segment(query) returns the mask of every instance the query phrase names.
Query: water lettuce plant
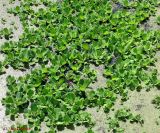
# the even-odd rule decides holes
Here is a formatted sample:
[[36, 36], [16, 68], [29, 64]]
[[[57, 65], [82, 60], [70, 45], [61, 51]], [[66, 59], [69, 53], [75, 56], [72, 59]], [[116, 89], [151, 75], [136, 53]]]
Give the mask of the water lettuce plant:
[[120, 108], [122, 109], [118, 109], [115, 113], [112, 119], [110, 116], [108, 119], [109, 131], [112, 131], [114, 133], [124, 133], [125, 131], [124, 129], [120, 127], [120, 121], [123, 122], [129, 121], [131, 123], [138, 123], [142, 125], [143, 125], [144, 121], [141, 116], [142, 115], [137, 114], [139, 115], [135, 115], [129, 110], [131, 109], [124, 108]]
[[4, 38], [3, 37], [7, 40], [8, 40], [13, 37], [13, 35], [12, 37], [13, 31], [12, 30], [7, 28], [4, 28], [0, 30], [0, 38]]
[[[107, 114], [115, 103], [117, 95], [121, 96], [122, 100], [128, 100], [128, 90], [139, 90], [157, 85], [158, 81], [157, 76], [157, 72], [155, 69], [148, 74], [147, 68], [155, 63], [154, 56], [158, 48], [160, 36], [159, 31], [149, 31], [139, 28], [139, 24], [149, 18], [149, 16], [155, 13], [157, 4], [156, 0], [129, 1], [125, 0], [114, 1], [100, 0], [64, 0], [61, 2], [53, 2], [50, 0], [21, 0], [21, 5], [7, 11], [19, 16], [23, 26], [24, 32], [20, 37], [18, 42], [8, 41], [0, 49], [6, 56], [5, 61], [1, 63], [0, 68], [10, 66], [15, 69], [24, 70], [31, 68], [37, 64], [41, 67], [35, 69], [29, 74], [22, 77], [16, 78], [12, 76], [7, 76], [7, 85], [8, 89], [7, 96], [2, 101], [6, 108], [6, 114], [14, 118], [18, 117], [18, 113], [23, 113], [28, 120], [28, 125], [31, 129], [30, 133], [39, 133], [41, 123], [44, 121], [49, 128], [51, 133], [57, 132], [57, 127], [78, 124], [87, 124], [90, 130], [87, 132], [92, 133], [91, 129], [94, 124], [91, 119], [91, 115], [84, 110], [89, 107], [102, 107]], [[103, 76], [107, 78], [106, 87], [95, 90], [91, 89], [89, 85], [96, 81], [96, 72], [90, 69], [90, 64], [99, 65], [104, 65], [105, 69]], [[124, 115], [122, 110], [116, 114], [118, 119], [125, 119], [132, 116], [129, 112]], [[32, 7], [44, 4], [45, 8], [41, 8], [35, 12]], [[120, 9], [114, 10], [114, 4], [122, 5]], [[131, 119], [134, 121], [140, 121], [138, 116]], [[116, 131], [122, 131], [120, 128]]]
[[152, 102], [158, 110], [159, 108], [160, 110], [160, 96], [156, 96], [153, 100]]

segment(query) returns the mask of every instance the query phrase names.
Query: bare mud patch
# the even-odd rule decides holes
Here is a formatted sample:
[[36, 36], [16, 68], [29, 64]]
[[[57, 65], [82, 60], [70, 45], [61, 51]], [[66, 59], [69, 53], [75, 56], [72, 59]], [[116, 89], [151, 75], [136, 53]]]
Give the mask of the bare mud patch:
[[147, 21], [140, 25], [140, 27], [146, 30], [160, 30], [160, 25], [157, 24], [156, 20], [159, 15], [160, 17], [160, 8], [158, 8], [160, 7], [156, 8], [156, 12], [155, 15], [150, 17]]
[[93, 83], [88, 87], [90, 87], [95, 90], [95, 89], [102, 88], [106, 87], [106, 79], [103, 75], [104, 70], [104, 66], [102, 65], [98, 66], [92, 65], [90, 65], [90, 68], [96, 72], [97, 79], [95, 83]]
[[155, 89], [153, 88], [148, 92], [144, 90], [143, 90], [140, 92], [134, 91], [129, 93], [129, 100], [124, 103], [123, 102], [123, 106], [117, 103], [116, 107], [115, 105], [116, 110], [121, 108], [124, 107], [131, 109], [131, 112], [133, 112], [133, 114], [140, 114], [143, 120], [144, 120], [144, 124], [142, 126], [139, 124], [132, 124], [128, 122], [124, 123], [120, 123], [121, 127], [125, 129], [125, 133], [138, 133], [142, 132], [151, 133], [158, 133], [160, 130], [160, 126], [157, 125], [156, 122], [159, 118], [160, 112], [156, 109], [152, 103], [152, 100], [159, 94], [160, 96], [160, 91], [155, 88]]

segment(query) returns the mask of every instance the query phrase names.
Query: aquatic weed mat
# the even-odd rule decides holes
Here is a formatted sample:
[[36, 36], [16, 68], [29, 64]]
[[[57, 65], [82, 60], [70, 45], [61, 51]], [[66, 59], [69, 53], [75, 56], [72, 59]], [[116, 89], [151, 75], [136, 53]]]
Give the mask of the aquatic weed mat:
[[[114, 0], [116, 1], [98, 0], [85, 0], [81, 1], [75, 0], [66, 0], [59, 2], [54, 2], [50, 0], [22, 0], [20, 5], [13, 9], [9, 9], [8, 12], [13, 14], [19, 16], [23, 26], [24, 32], [20, 37], [18, 42], [10, 41], [12, 33], [11, 29], [3, 29], [0, 33], [0, 37], [8, 39], [1, 48], [1, 52], [6, 55], [5, 61], [0, 62], [0, 69], [1, 73], [5, 73], [5, 69], [9, 66], [24, 71], [29, 68], [31, 68], [38, 64], [40, 67], [33, 70], [30, 74], [17, 78], [10, 76], [7, 77], [7, 84], [8, 90], [6, 98], [2, 101], [6, 108], [6, 115], [9, 115], [13, 121], [19, 114], [23, 113], [28, 120], [28, 125], [20, 125], [31, 129], [30, 132], [33, 133], [40, 132], [41, 128], [41, 123], [45, 122], [51, 133], [57, 132], [57, 128], [61, 127], [65, 127], [73, 125], [86, 125], [88, 128], [88, 133], [93, 133], [92, 128], [94, 124], [91, 118], [91, 114], [85, 111], [89, 108], [97, 107], [102, 108], [106, 114], [111, 110], [118, 96], [124, 101], [128, 99], [128, 90], [134, 90], [149, 89], [153, 87], [160, 87], [160, 82], [157, 78], [157, 71], [155, 68], [148, 72], [148, 68], [154, 65], [156, 60], [154, 57], [157, 51], [160, 47], [159, 43], [160, 39], [160, 32], [150, 30], [140, 29], [138, 25], [146, 20], [155, 13], [158, 4], [156, 0], [140, 1]], [[114, 122], [111, 118], [110, 129], [113, 132], [124, 132], [124, 130], [118, 127], [117, 120], [129, 119], [130, 121], [142, 123], [141, 117], [135, 116], [127, 109], [121, 109], [115, 115], [116, 119]], [[91, 89], [90, 84], [96, 82], [96, 72], [90, 68], [90, 65], [98, 66], [103, 65], [104, 67], [103, 75], [106, 79], [106, 86], [101, 88]]]

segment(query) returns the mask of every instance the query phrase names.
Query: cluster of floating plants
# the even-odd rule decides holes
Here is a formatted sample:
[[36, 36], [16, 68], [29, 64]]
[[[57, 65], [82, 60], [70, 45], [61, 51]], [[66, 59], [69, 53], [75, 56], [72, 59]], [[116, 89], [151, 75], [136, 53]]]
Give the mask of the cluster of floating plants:
[[[38, 64], [40, 66], [23, 77], [16, 78], [12, 76], [7, 76], [7, 83], [8, 89], [6, 98], [2, 101], [6, 108], [6, 115], [10, 115], [11, 119], [15, 119], [21, 112], [28, 121], [28, 127], [31, 128], [31, 133], [39, 133], [41, 128], [40, 124], [44, 121], [50, 130], [49, 133], [53, 133], [57, 132], [57, 127], [62, 126], [86, 124], [89, 128], [88, 133], [93, 133], [92, 128], [94, 124], [89, 113], [85, 111], [88, 108], [98, 107], [103, 108], [106, 114], [112, 109], [118, 95], [120, 95], [123, 101], [129, 99], [127, 95], [129, 90], [140, 90], [146, 88], [150, 89], [154, 86], [160, 86], [160, 82], [157, 78], [157, 70], [153, 69], [149, 72], [147, 71], [149, 67], [154, 65], [155, 61], [155, 54], [159, 47], [160, 37], [160, 31], [145, 30], [140, 27], [140, 23], [143, 22], [156, 12], [156, 8], [158, 4], [156, 0], [140, 0], [136, 1], [132, 0], [116, 0], [112, 1], [106, 0], [64, 0], [60, 2], [53, 2], [50, 0], [22, 0], [20, 6], [8, 10], [9, 13], [19, 16], [23, 26], [24, 32], [20, 37], [18, 42], [8, 41], [1, 47], [0, 51], [6, 55], [6, 59], [0, 63], [0, 69], [2, 74], [8, 66], [24, 71], [29, 68], [31, 68]], [[125, 110], [119, 110], [115, 116], [115, 120], [110, 121], [111, 128], [115, 128], [112, 132], [123, 132], [123, 130], [117, 128], [119, 120], [128, 119], [131, 121], [142, 123], [140, 116], [134, 116], [129, 111]], [[93, 90], [89, 85], [96, 81], [96, 72], [89, 67], [93, 63], [95, 66], [104, 65], [105, 69], [103, 75], [107, 80], [106, 87]], [[8, 38], [11, 36], [12, 31], [4, 29], [0, 33]], [[37, 11], [33, 9], [41, 5], [45, 6]]]

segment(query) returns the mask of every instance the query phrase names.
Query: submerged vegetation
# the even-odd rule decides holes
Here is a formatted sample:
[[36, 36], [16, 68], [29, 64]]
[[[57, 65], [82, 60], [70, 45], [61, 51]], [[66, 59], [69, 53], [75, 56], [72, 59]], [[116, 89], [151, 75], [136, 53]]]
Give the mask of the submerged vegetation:
[[[4, 72], [4, 68], [8, 66], [21, 70], [25, 70], [39, 64], [40, 67], [35, 69], [31, 73], [17, 79], [12, 76], [7, 76], [7, 82], [8, 90], [6, 98], [3, 99], [3, 103], [6, 107], [6, 114], [11, 116], [11, 119], [15, 119], [19, 113], [23, 113], [28, 120], [28, 125], [31, 129], [31, 133], [39, 133], [41, 123], [44, 121], [49, 128], [51, 133], [56, 132], [59, 126], [77, 125], [84, 124], [89, 128], [88, 133], [92, 133], [92, 127], [94, 124], [89, 113], [85, 111], [86, 108], [101, 107], [107, 114], [112, 108], [119, 94], [124, 102], [128, 97], [128, 90], [134, 90], [149, 89], [155, 86], [160, 86], [160, 82], [157, 78], [157, 70], [153, 69], [148, 73], [149, 66], [153, 66], [156, 61], [154, 57], [156, 52], [160, 46], [160, 31], [143, 30], [139, 25], [156, 12], [155, 7], [158, 5], [156, 0], [144, 0], [138, 1], [130, 0], [116, 0], [112, 1], [106, 0], [64, 0], [61, 2], [53, 2], [50, 0], [22, 0], [21, 5], [7, 11], [13, 14], [19, 16], [23, 26], [24, 32], [18, 42], [8, 41], [0, 49], [6, 55], [6, 59], [0, 63], [0, 70]], [[128, 110], [122, 109], [117, 112], [115, 120], [110, 120], [110, 126], [114, 132], [123, 132], [123, 129], [119, 128], [118, 120], [124, 120], [128, 119], [132, 122], [138, 122], [143, 124], [143, 121], [139, 115], [134, 116]], [[96, 81], [96, 72], [90, 69], [91, 63], [97, 66], [104, 65], [105, 69], [103, 75], [107, 80], [106, 87], [93, 90], [89, 85]], [[10, 37], [10, 31], [5, 29], [4, 33], [7, 38]], [[45, 6], [35, 11], [32, 6], [37, 7], [42, 4]]]

